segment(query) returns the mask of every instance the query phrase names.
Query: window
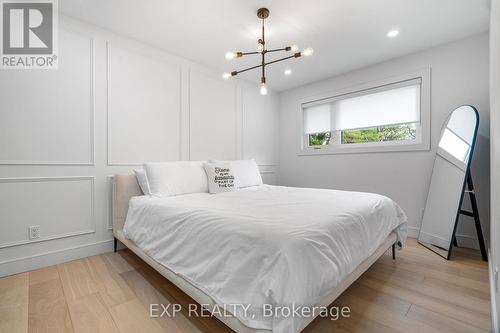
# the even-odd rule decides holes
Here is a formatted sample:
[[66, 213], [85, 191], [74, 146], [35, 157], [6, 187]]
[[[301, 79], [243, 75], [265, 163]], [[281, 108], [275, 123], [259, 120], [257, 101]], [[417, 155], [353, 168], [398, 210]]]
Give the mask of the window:
[[357, 90], [352, 90], [328, 97], [302, 103], [300, 108], [303, 128], [301, 135], [301, 145], [299, 153], [311, 154], [320, 153], [367, 152], [378, 151], [417, 150], [428, 149], [429, 123], [429, 114], [428, 87], [423, 87], [423, 75]]
[[304, 119], [305, 133], [307, 137], [309, 147], [310, 146], [322, 146], [330, 144], [331, 136], [331, 118], [330, 105], [326, 103], [308, 107], [304, 112], [305, 116]]
[[350, 130], [342, 131], [341, 144], [352, 144], [370, 142], [404, 141], [417, 139], [417, 123], [411, 123], [409, 124], [404, 124], [388, 126], [382, 126], [363, 129]]

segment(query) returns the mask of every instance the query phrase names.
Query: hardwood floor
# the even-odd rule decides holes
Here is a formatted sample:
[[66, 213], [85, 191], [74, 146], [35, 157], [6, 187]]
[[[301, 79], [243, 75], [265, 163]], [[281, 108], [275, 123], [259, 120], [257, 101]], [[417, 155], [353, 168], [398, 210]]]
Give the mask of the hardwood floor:
[[[0, 278], [0, 332], [92, 332], [174, 332], [216, 333], [232, 331], [216, 319], [188, 317], [187, 305], [195, 302], [128, 250], [78, 260], [26, 273]], [[476, 250], [454, 249], [453, 261], [446, 261], [417, 244], [415, 240], [410, 239], [406, 250], [397, 253], [397, 260], [393, 261], [389, 252], [378, 260], [367, 272], [333, 303], [337, 306], [350, 306], [352, 316], [333, 321], [328, 318], [318, 318], [306, 328], [305, 332], [417, 332], [491, 332], [488, 274], [487, 263], [482, 262]], [[173, 304], [182, 304], [183, 310], [174, 317], [149, 318], [149, 307], [150, 303]]]

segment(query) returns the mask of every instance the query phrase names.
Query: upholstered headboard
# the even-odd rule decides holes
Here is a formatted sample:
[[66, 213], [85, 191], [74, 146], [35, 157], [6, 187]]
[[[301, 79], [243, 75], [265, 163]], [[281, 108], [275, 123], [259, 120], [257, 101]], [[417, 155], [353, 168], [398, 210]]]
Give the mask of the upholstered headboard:
[[113, 233], [115, 234], [123, 229], [124, 224], [127, 214], [130, 197], [142, 195], [142, 192], [139, 186], [135, 174], [115, 174], [113, 178], [112, 220], [113, 222]]

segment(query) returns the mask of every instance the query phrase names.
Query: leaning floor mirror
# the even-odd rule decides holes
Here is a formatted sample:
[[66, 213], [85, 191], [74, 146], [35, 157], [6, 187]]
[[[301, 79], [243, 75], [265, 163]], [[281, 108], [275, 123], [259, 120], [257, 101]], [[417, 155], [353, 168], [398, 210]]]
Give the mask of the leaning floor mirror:
[[[479, 116], [477, 111], [473, 106], [465, 105], [456, 109], [450, 114], [442, 128], [432, 173], [431, 181], [418, 240], [423, 245], [446, 259], [450, 259], [452, 247], [457, 245], [455, 234], [460, 215], [466, 215], [472, 218], [475, 224], [483, 261], [487, 257], [479, 217], [470, 168], [479, 122]], [[471, 202], [472, 211], [462, 209], [462, 204], [467, 194]]]

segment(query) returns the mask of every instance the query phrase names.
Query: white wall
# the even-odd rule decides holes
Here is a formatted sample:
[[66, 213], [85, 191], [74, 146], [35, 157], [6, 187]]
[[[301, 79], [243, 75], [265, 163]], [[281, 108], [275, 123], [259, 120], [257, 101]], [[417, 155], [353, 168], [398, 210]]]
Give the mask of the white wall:
[[[295, 89], [280, 94], [280, 138], [279, 142], [280, 164], [278, 179], [280, 185], [330, 188], [374, 192], [386, 195], [398, 202], [408, 216], [411, 235], [416, 236], [421, 222], [423, 208], [425, 204], [440, 129], [447, 115], [456, 107], [466, 103], [475, 105], [480, 113], [480, 127], [477, 145], [472, 167], [476, 185], [482, 223], [486, 229], [489, 225], [489, 150], [488, 49], [488, 36], [483, 34], [418, 53], [406, 56]], [[386, 78], [429, 67], [431, 68], [431, 151], [347, 154], [331, 155], [297, 156], [296, 151], [297, 132], [296, 113], [300, 100], [307, 97], [367, 82]], [[465, 236], [458, 239], [462, 244], [474, 245], [476, 241], [468, 237], [476, 234], [472, 230], [473, 222], [465, 218], [457, 233]]]
[[[0, 276], [106, 251], [113, 250], [110, 215], [110, 174], [130, 171], [145, 161], [164, 161], [168, 160], [256, 158], [266, 183], [274, 183], [277, 164], [278, 96], [272, 92], [263, 97], [258, 94], [258, 87], [238, 80], [223, 81], [219, 73], [145, 45], [65, 17], [60, 17], [59, 69], [52, 71], [0, 71]], [[28, 240], [28, 226], [41, 225], [41, 241]]]
[[492, 313], [494, 332], [499, 332], [498, 318], [500, 318], [500, 298], [498, 290], [498, 276], [495, 276], [494, 271], [500, 269], [500, 164], [500, 0], [493, 0], [491, 10], [490, 45], [490, 73], [491, 127], [491, 168], [492, 172], [491, 177], [491, 197], [492, 201], [491, 210], [491, 227], [490, 250], [490, 258], [491, 276], [490, 280], [492, 301]]

